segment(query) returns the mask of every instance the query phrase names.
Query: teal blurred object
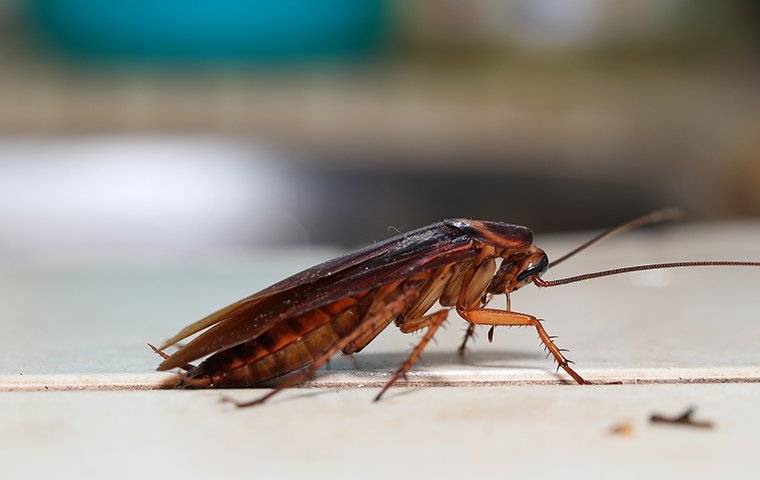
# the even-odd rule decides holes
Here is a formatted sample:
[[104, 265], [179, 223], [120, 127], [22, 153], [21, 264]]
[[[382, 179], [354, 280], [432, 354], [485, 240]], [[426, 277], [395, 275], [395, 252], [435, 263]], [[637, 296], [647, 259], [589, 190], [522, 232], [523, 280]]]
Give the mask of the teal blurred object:
[[389, 14], [387, 1], [381, 0], [111, 0], [29, 0], [26, 4], [27, 17], [33, 28], [52, 48], [77, 57], [105, 60], [206, 61], [294, 61], [312, 58], [361, 56], [377, 51], [386, 35]]

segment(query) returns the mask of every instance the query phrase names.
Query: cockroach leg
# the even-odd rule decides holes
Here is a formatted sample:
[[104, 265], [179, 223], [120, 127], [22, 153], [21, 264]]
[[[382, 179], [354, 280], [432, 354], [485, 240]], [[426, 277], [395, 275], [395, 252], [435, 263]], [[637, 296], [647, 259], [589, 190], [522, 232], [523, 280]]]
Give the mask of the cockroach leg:
[[[475, 338], [475, 324], [469, 324], [465, 333], [465, 335], [460, 345], [457, 350], [460, 357], [464, 357], [466, 350], [466, 344], [471, 338]], [[481, 300], [483, 308], [493, 299], [493, 294], [484, 294]], [[511, 306], [509, 293], [506, 293], [507, 310], [511, 310]], [[492, 342], [493, 338], [493, 330], [491, 329], [488, 333], [489, 342]]]
[[470, 338], [474, 338], [475, 334], [475, 324], [470, 323], [468, 326], [461, 344], [458, 348], [457, 351], [460, 357], [463, 357], [466, 351], [466, 344]]
[[[155, 353], [164, 359], [164, 360], [169, 358], [169, 355], [164, 352], [156, 347], [149, 343], [146, 344], [155, 352], [153, 353]], [[185, 364], [179, 367], [179, 368], [187, 372], [188, 372], [196, 368], [194, 365], [190, 364]]]
[[[468, 269], [464, 270], [460, 284], [459, 292], [456, 303], [456, 308], [460, 315], [464, 317], [467, 307], [476, 306], [479, 298], [480, 306], [484, 306], [491, 300], [493, 296], [487, 294], [487, 288], [491, 280], [496, 267], [495, 261], [491, 258], [483, 256], [487, 261], [480, 261], [480, 258], [476, 259]], [[470, 338], [474, 338], [475, 328], [473, 324], [469, 325], [461, 344], [458, 349], [458, 355], [463, 358], [466, 351], [466, 345]]]
[[377, 395], [374, 400], [375, 402], [380, 400], [384, 394], [400, 377], [404, 377], [418, 359], [424, 349], [433, 337], [448, 315], [448, 310], [441, 310], [441, 311], [427, 315], [421, 318], [419, 322], [414, 323], [426, 324], [428, 329], [403, 363]]
[[566, 359], [562, 353], [562, 350], [557, 347], [542, 325], [540, 320], [533, 316], [527, 314], [490, 309], [478, 309], [468, 310], [464, 319], [474, 324], [496, 326], [533, 326], [537, 331], [539, 338], [553, 356], [559, 367], [566, 372], [579, 384], [590, 384], [569, 366], [571, 361]]
[[342, 351], [345, 354], [351, 354], [360, 352], [362, 350], [371, 342], [391, 323], [396, 319], [391, 315], [388, 319], [377, 325], [373, 325], [367, 328], [353, 341], [348, 344]]
[[[448, 309], [443, 311], [434, 313], [415, 319], [407, 319], [398, 325], [400, 331], [406, 334], [415, 332], [425, 328], [429, 328], [439, 321], [438, 316], [441, 312], [448, 313]], [[447, 318], [444, 314], [443, 319]]]

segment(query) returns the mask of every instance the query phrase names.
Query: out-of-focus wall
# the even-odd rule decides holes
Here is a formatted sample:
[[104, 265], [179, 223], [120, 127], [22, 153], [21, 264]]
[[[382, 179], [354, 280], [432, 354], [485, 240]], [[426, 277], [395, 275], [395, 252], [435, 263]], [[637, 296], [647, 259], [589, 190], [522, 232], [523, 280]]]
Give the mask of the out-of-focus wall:
[[[132, 180], [144, 207], [129, 210], [129, 215], [151, 218], [150, 207], [192, 219], [193, 208], [176, 209], [164, 194], [171, 178], [222, 178], [214, 162], [234, 165], [235, 189], [260, 191], [259, 171], [278, 172], [263, 204], [280, 207], [257, 208], [246, 194], [235, 207], [219, 202], [220, 235], [197, 235], [219, 244], [339, 243], [349, 245], [382, 238], [389, 224], [403, 229], [450, 216], [486, 217], [527, 224], [541, 231], [596, 228], [662, 205], [680, 205], [707, 219], [760, 214], [760, 162], [759, 17], [754, 1], [649, 0], [640, 2], [599, 2], [590, 0], [362, 1], [246, 2], [235, 0], [193, 2], [193, 9], [179, 8], [180, 0], [161, 0], [114, 3], [89, 0], [16, 0], [0, 5], [0, 162], [17, 188], [7, 189], [3, 202], [38, 205], [33, 210], [42, 226], [61, 216], [60, 189], [34, 190], [42, 168], [49, 180], [62, 170], [45, 162], [73, 162], [78, 152], [99, 152], [68, 172], [104, 168], [90, 180], [102, 182], [126, 169], [156, 181]], [[125, 215], [127, 189], [95, 189], [68, 206], [77, 210], [89, 203], [103, 205], [103, 215]], [[52, 230], [24, 230], [27, 223], [9, 220], [13, 207], [0, 210], [0, 223], [14, 226], [16, 246], [35, 231], [75, 238], [83, 224], [72, 221]], [[179, 241], [194, 234], [191, 219], [163, 240], [144, 234], [140, 243]], [[255, 221], [277, 225], [266, 234], [245, 224], [247, 211]], [[231, 192], [203, 184], [204, 199]], [[165, 164], [159, 169], [142, 168], [146, 159]], [[138, 231], [155, 224], [137, 221]], [[189, 149], [198, 155], [183, 163]], [[87, 185], [85, 172], [76, 177]]]

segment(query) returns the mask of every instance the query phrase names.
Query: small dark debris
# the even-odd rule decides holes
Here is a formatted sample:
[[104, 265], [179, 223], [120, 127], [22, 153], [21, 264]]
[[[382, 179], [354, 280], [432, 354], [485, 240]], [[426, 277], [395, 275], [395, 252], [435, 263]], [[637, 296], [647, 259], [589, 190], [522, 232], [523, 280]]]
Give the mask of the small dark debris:
[[694, 420], [692, 417], [697, 408], [693, 407], [688, 407], [681, 415], [674, 417], [664, 416], [660, 414], [654, 414], [650, 416], [650, 423], [655, 424], [667, 424], [685, 426], [700, 428], [710, 429], [714, 427], [713, 421], [704, 421]]

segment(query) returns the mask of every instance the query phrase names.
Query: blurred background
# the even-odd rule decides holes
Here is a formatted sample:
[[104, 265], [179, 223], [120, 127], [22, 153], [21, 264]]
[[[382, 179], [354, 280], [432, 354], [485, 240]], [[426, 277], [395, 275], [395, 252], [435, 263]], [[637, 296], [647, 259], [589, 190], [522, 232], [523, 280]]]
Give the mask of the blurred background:
[[760, 8], [754, 0], [650, 0], [628, 1], [566, 0], [259, 0], [133, 0], [125, 3], [88, 0], [4, 0], [0, 5], [0, 256], [9, 260], [166, 251], [190, 254], [206, 249], [233, 250], [267, 246], [326, 245], [348, 248], [449, 217], [464, 216], [525, 224], [542, 233], [603, 227], [664, 206], [679, 205], [703, 219], [745, 218], [760, 214]]

